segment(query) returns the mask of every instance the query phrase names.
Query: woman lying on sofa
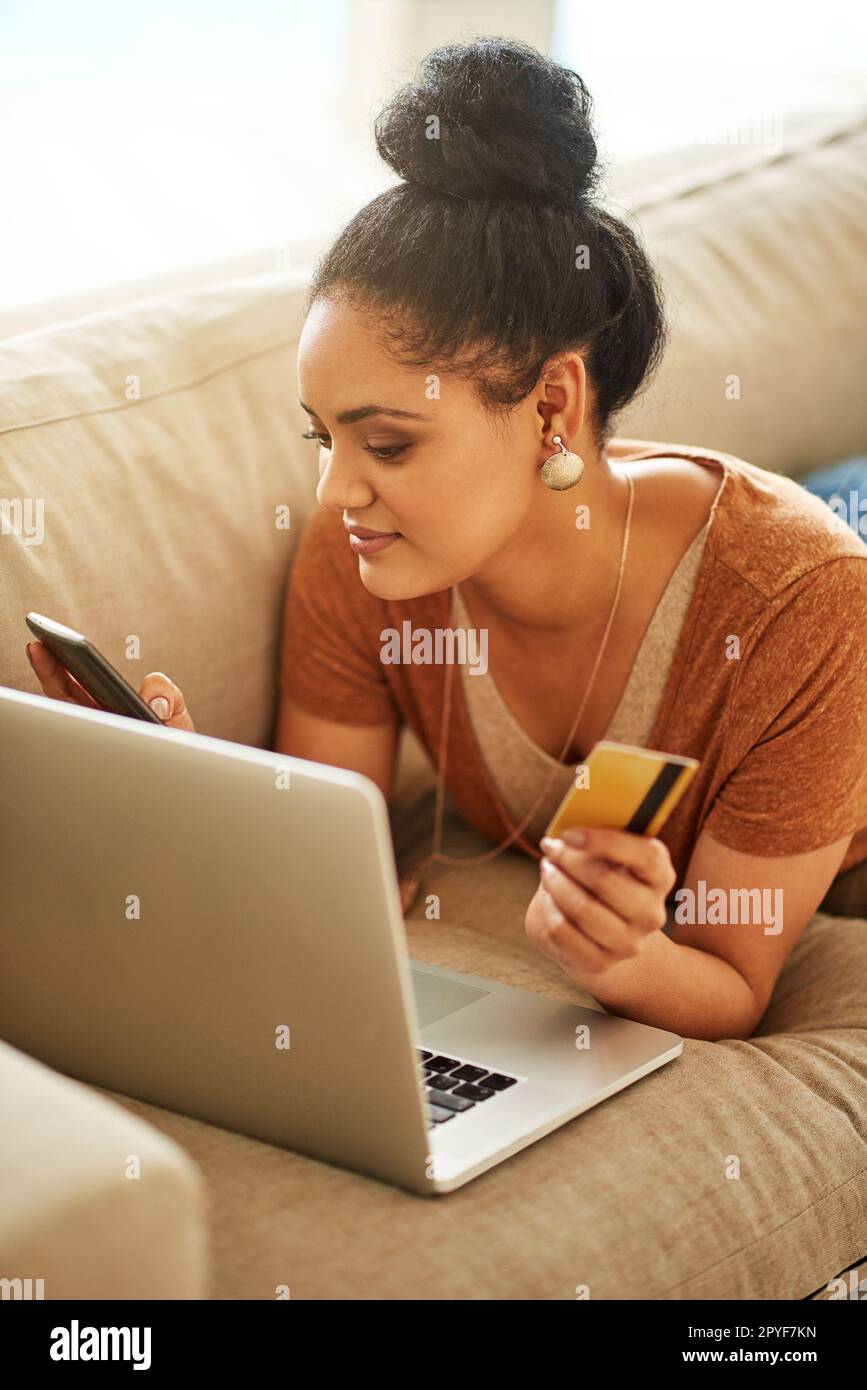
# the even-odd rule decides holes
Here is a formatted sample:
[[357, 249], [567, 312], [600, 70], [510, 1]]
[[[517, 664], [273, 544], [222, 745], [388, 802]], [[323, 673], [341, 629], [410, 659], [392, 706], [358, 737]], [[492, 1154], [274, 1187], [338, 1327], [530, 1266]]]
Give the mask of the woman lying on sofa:
[[[524, 920], [529, 939], [610, 1011], [705, 1040], [752, 1034], [787, 956], [828, 892], [867, 862], [867, 545], [797, 482], [715, 450], [614, 437], [613, 420], [648, 380], [667, 338], [658, 279], [634, 233], [592, 199], [598, 172], [588, 93], [578, 76], [516, 41], [488, 38], [436, 50], [376, 122], [379, 151], [403, 181], [372, 200], [347, 226], [315, 270], [299, 352], [299, 397], [319, 452], [318, 509], [296, 548], [285, 609], [277, 751], [360, 771], [390, 796], [400, 723], [412, 724], [438, 768], [437, 827], [430, 862], [452, 862], [439, 849], [444, 793], [493, 846], [486, 859], [510, 847], [540, 858], [540, 880]], [[549, 840], [544, 829], [591, 747], [603, 738], [695, 757], [701, 767], [657, 838], [606, 828]], [[181, 691], [161, 673], [150, 673], [140, 691], [174, 727], [193, 728]], [[29, 644], [46, 693], [82, 698], [39, 643]], [[443, 655], [456, 632], [466, 636], [463, 660]], [[743, 904], [781, 904], [780, 914], [743, 914]], [[867, 875], [860, 902], [846, 898], [847, 911], [867, 912]]]

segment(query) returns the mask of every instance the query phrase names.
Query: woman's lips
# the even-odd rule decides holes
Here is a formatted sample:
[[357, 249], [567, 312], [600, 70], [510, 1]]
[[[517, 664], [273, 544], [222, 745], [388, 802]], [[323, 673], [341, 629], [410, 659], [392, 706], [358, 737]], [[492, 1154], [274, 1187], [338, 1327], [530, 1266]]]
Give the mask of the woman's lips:
[[401, 533], [374, 534], [363, 536], [350, 532], [349, 539], [351, 547], [358, 555], [367, 556], [375, 554], [383, 550], [401, 538]]

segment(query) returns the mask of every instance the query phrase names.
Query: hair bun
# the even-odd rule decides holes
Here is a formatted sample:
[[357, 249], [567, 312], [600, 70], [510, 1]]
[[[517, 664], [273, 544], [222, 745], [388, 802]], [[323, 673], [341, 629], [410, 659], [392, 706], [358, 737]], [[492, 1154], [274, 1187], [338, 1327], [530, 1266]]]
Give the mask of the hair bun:
[[399, 90], [381, 112], [374, 125], [378, 153], [404, 180], [470, 198], [512, 198], [574, 205], [587, 196], [596, 183], [597, 146], [590, 122], [592, 99], [580, 77], [518, 40], [484, 37], [465, 44], [447, 44], [432, 51], [423, 62], [417, 78]]

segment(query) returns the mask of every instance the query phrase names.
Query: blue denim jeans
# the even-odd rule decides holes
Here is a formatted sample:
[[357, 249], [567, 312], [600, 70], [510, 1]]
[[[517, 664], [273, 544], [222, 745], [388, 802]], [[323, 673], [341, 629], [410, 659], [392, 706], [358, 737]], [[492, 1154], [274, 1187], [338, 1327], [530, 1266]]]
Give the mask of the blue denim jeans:
[[[809, 491], [822, 499], [867, 543], [867, 456], [857, 456], [799, 477], [797, 481]], [[836, 876], [820, 906], [820, 910], [839, 915], [858, 917], [867, 916], [867, 860]]]

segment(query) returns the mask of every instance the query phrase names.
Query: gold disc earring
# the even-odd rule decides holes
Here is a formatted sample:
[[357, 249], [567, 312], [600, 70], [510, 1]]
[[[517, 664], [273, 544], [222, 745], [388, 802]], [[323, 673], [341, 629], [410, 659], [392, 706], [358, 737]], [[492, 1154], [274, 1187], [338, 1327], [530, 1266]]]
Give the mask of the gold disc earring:
[[577, 484], [583, 476], [585, 466], [582, 458], [577, 454], [566, 449], [560, 436], [556, 435], [552, 441], [559, 446], [560, 452], [551, 455], [544, 463], [540, 471], [543, 483], [550, 489], [559, 491], [567, 490]]

